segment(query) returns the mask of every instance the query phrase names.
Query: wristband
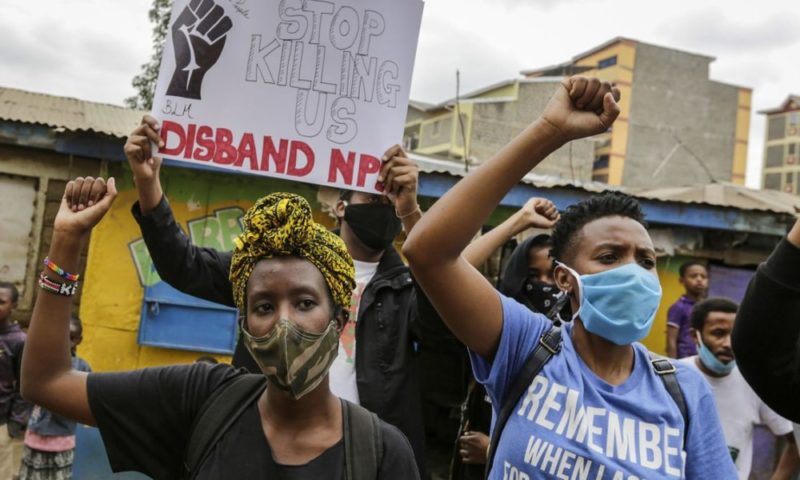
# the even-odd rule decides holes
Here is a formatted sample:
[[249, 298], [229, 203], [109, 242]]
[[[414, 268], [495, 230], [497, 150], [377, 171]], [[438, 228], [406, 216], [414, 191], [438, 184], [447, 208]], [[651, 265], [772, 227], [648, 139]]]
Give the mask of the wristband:
[[54, 262], [47, 257], [43, 261], [44, 266], [49, 269], [63, 278], [67, 280], [73, 282], [77, 282], [81, 276], [79, 274], [75, 274], [69, 273], [65, 271]]
[[398, 219], [403, 219], [412, 215], [418, 212], [422, 213], [419, 204], [417, 204], [415, 208], [410, 212], [402, 215], [398, 214], [396, 210], [395, 212]]
[[43, 271], [39, 277], [39, 287], [43, 290], [55, 294], [65, 296], [74, 296], [77, 292], [78, 282], [70, 283], [60, 283], [51, 279]]

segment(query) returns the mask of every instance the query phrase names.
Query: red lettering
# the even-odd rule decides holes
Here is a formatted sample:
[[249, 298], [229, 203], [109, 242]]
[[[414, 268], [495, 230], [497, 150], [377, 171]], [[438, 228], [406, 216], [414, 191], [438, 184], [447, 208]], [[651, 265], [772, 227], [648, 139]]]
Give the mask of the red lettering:
[[215, 146], [213, 139], [213, 130], [207, 126], [200, 126], [197, 130], [197, 143], [200, 147], [194, 150], [193, 157], [196, 161], [209, 161], [214, 158]]
[[[186, 139], [185, 133], [181, 125], [175, 122], [169, 121], [163, 121], [161, 124], [160, 134], [165, 146], [158, 151], [162, 155], [178, 155], [183, 150]], [[169, 146], [170, 142], [170, 138], [169, 133], [174, 133], [178, 138], [178, 144], [172, 147]]]
[[328, 182], [333, 183], [337, 182], [337, 172], [341, 174], [343, 182], [348, 185], [351, 185], [353, 180], [353, 171], [355, 166], [356, 152], [348, 152], [347, 158], [345, 159], [340, 149], [336, 148], [331, 151], [331, 158], [329, 171]]
[[229, 129], [222, 128], [218, 128], [216, 132], [215, 142], [216, 150], [214, 157], [214, 163], [226, 165], [227, 164], [232, 164], [236, 161], [237, 153], [236, 148], [232, 145], [233, 135]]
[[281, 138], [279, 144], [279, 151], [277, 151], [271, 137], [265, 135], [263, 142], [261, 169], [263, 171], [269, 171], [269, 159], [272, 158], [275, 165], [275, 171], [278, 173], [284, 174], [286, 170], [286, 164], [289, 141]]
[[357, 180], [357, 186], [364, 187], [366, 182], [366, 176], [370, 174], [374, 174], [379, 172], [381, 167], [381, 162], [378, 158], [365, 154], [361, 154], [360, 159]]
[[[286, 173], [288, 175], [300, 177], [307, 175], [312, 171], [315, 163], [313, 150], [306, 143], [299, 141], [292, 141], [290, 145], [290, 155], [288, 169]], [[298, 167], [298, 151], [302, 152], [306, 158], [306, 164], [302, 167]]]
[[234, 165], [237, 167], [241, 167], [245, 158], [248, 158], [250, 162], [250, 169], [257, 171], [258, 169], [258, 164], [257, 153], [255, 147], [253, 135], [252, 133], [245, 133], [240, 141], [238, 149], [238, 155]]
[[187, 133], [186, 138], [186, 144], [183, 155], [186, 158], [191, 158], [191, 154], [194, 147], [195, 136], [196, 130], [196, 124], [189, 124]]

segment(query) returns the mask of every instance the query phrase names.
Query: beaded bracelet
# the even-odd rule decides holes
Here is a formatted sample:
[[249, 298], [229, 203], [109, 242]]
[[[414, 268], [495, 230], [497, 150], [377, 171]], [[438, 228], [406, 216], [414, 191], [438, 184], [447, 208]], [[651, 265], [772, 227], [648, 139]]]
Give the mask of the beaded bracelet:
[[65, 271], [54, 262], [47, 257], [43, 260], [45, 267], [49, 269], [63, 278], [69, 281], [74, 282], [78, 282], [80, 275], [76, 274], [69, 273]]
[[66, 296], [74, 296], [77, 292], [78, 282], [70, 283], [60, 283], [51, 279], [43, 271], [39, 277], [39, 286], [41, 289], [50, 293]]

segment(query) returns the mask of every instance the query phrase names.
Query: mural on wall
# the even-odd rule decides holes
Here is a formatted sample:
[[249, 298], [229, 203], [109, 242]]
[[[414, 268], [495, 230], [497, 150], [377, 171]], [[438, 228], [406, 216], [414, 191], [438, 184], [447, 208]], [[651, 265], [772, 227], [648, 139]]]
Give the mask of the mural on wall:
[[[92, 234], [79, 314], [85, 325], [84, 340], [79, 353], [90, 362], [97, 371], [115, 371], [178, 363], [190, 363], [211, 350], [200, 348], [192, 350], [185, 345], [174, 348], [153, 347], [140, 344], [140, 326], [143, 302], [147, 304], [147, 294], [162, 294], [167, 287], [155, 270], [138, 225], [131, 213], [131, 207], [138, 198], [129, 172], [118, 167], [119, 172], [111, 172], [116, 176], [119, 195], [106, 217], [95, 229]], [[314, 207], [314, 217], [331, 227], [333, 221], [317, 208], [317, 187], [272, 179], [194, 171], [164, 167], [161, 174], [162, 183], [177, 223], [195, 245], [225, 251], [233, 250], [233, 239], [242, 231], [241, 216], [260, 196], [277, 191], [287, 191], [303, 195]], [[187, 323], [197, 320], [196, 335], [204, 334], [202, 314], [208, 311], [183, 310], [175, 317]], [[195, 300], [189, 306], [184, 299], [172, 304], [156, 304], [163, 315], [165, 307], [205, 307]], [[215, 356], [222, 361], [229, 361], [230, 357], [217, 352]], [[230, 325], [228, 335], [235, 335], [235, 323]]]
[[[241, 233], [243, 229], [242, 218], [246, 210], [240, 207], [229, 207], [214, 211], [211, 215], [206, 215], [186, 220], [187, 229], [185, 231], [194, 245], [202, 247], [212, 248], [219, 251], [233, 251], [233, 239]], [[143, 288], [153, 286], [162, 281], [155, 269], [144, 239], [140, 237], [130, 242], [128, 246], [132, 260], [136, 268], [138, 279]]]

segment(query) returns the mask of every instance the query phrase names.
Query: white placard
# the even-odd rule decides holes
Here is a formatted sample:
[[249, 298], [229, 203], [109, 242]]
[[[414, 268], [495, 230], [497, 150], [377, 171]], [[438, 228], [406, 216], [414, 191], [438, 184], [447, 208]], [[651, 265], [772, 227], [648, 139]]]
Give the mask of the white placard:
[[166, 144], [159, 154], [190, 166], [212, 167], [336, 187], [373, 192], [382, 189], [376, 182], [383, 152], [402, 138], [423, 5], [422, 0], [175, 0], [151, 113], [161, 122], [161, 134]]

